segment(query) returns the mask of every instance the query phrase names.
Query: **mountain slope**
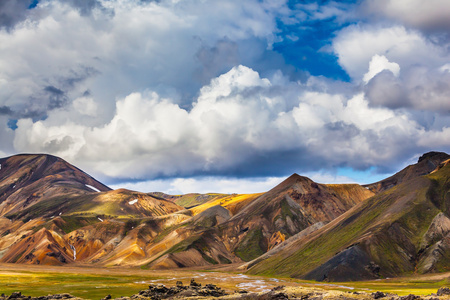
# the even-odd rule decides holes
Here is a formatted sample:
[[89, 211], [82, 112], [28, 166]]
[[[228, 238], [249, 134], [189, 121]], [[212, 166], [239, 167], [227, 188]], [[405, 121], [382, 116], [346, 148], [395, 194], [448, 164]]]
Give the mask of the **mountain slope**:
[[314, 182], [308, 178], [294, 174], [271, 190], [257, 198], [243, 208], [228, 221], [220, 225], [221, 236], [228, 244], [228, 248], [233, 249], [234, 253], [245, 261], [249, 261], [266, 252], [286, 239], [306, 228], [318, 222], [329, 222], [355, 205], [373, 195], [370, 191], [358, 185], [342, 185], [341, 189], [346, 191], [342, 197], [338, 194], [336, 186], [332, 187]]
[[102, 191], [108, 191], [110, 189], [90, 176], [63, 160], [54, 156], [48, 155], [31, 155], [23, 154], [0, 159], [0, 217], [8, 213], [19, 211], [43, 200], [59, 196], [68, 196], [85, 195], [93, 193], [97, 190]]
[[6, 217], [13, 219], [22, 219], [27, 220], [39, 217], [45, 217], [50, 218], [56, 216], [78, 216], [89, 217], [91, 216], [104, 218], [121, 218], [126, 217], [141, 218], [166, 215], [185, 209], [170, 201], [153, 197], [148, 194], [122, 189], [112, 191], [92, 193], [79, 196], [67, 196], [63, 195], [43, 200], [27, 208], [17, 212], [7, 214]]
[[[412, 178], [392, 187], [361, 203], [323, 227], [291, 244], [272, 256], [259, 262], [249, 269], [249, 273], [276, 276], [287, 276], [307, 279], [335, 281], [373, 279], [381, 277], [391, 277], [415, 273], [438, 272], [443, 271], [450, 263], [450, 229], [449, 225], [450, 201], [450, 165], [447, 164], [431, 174]], [[418, 164], [424, 163], [423, 158]]]
[[386, 190], [394, 186], [403, 182], [420, 176], [427, 175], [438, 167], [440, 163], [448, 159], [450, 159], [450, 155], [443, 152], [429, 152], [422, 155], [418, 160], [417, 164], [410, 165], [393, 175], [385, 179], [378, 182], [366, 185], [364, 186], [376, 193]]

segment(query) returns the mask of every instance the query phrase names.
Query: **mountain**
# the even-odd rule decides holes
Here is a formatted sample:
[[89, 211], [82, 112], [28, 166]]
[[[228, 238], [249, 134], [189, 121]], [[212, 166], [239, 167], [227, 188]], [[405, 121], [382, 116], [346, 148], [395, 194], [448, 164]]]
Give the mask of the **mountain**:
[[[184, 208], [170, 201], [147, 194], [121, 189], [113, 191], [85, 173], [61, 159], [50, 155], [18, 155], [0, 160], [1, 167], [0, 172], [1, 206], [0, 229], [0, 261], [12, 263], [30, 263], [55, 265], [75, 262], [84, 259], [88, 261], [95, 254], [98, 260], [108, 262], [107, 256], [113, 256], [117, 245], [122, 247], [122, 257], [119, 255], [118, 261], [127, 261], [135, 249], [128, 235], [135, 228], [149, 220], [161, 218], [161, 221], [152, 221], [156, 224], [170, 224], [186, 218]], [[181, 212], [180, 216], [170, 216], [176, 212]], [[154, 236], [160, 232], [147, 231]]]
[[450, 155], [443, 152], [428, 152], [419, 157], [417, 164], [410, 165], [405, 168], [392, 176], [378, 182], [366, 185], [365, 187], [376, 193], [389, 189], [405, 181], [421, 176], [428, 174], [434, 170], [438, 167], [440, 163], [450, 158]]
[[[252, 264], [248, 264], [250, 274], [262, 274], [272, 276], [283, 276], [307, 279], [337, 281], [371, 279], [400, 276], [408, 274], [446, 271], [450, 263], [450, 165], [447, 155], [428, 153], [421, 157], [416, 165], [410, 166], [385, 181], [373, 185], [383, 187], [378, 194], [362, 202], [324, 226], [308, 234], [281, 245], [281, 249]], [[429, 166], [435, 166], [434, 170], [422, 176], [424, 168], [430, 170]], [[384, 183], [393, 182], [393, 177], [398, 181], [390, 188]]]
[[450, 265], [450, 158], [446, 153], [432, 152], [423, 155], [417, 163], [382, 181], [365, 186], [354, 184], [321, 184], [295, 173], [268, 192], [255, 194], [193, 194], [173, 196], [160, 193], [142, 193], [124, 189], [112, 190], [80, 170], [61, 159], [50, 155], [19, 155], [0, 159], [0, 262], [11, 263], [59, 265], [132, 266], [151, 269], [159, 269], [223, 265], [232, 270], [264, 275], [335, 281], [369, 279], [398, 276], [414, 273], [442, 272]]
[[293, 235], [318, 222], [329, 222], [362, 201], [373, 195], [370, 191], [358, 185], [329, 185], [319, 184], [306, 177], [294, 174], [273, 189], [261, 195], [241, 209], [226, 222], [220, 225], [218, 229], [221, 233], [223, 239], [238, 257], [245, 261], [251, 260], [264, 253]]
[[71, 196], [87, 195], [97, 191], [108, 191], [111, 189], [72, 165], [61, 159], [50, 155], [31, 155], [23, 154], [0, 159], [0, 217], [10, 213], [20, 211], [44, 200], [60, 196], [66, 197]]

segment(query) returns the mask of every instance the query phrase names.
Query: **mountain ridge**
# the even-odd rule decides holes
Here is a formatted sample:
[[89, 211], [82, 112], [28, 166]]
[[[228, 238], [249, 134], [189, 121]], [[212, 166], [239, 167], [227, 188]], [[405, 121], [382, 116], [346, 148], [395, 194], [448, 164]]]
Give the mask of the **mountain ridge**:
[[123, 189], [111, 190], [81, 170], [54, 156], [25, 154], [0, 159], [0, 234], [0, 261], [10, 263], [64, 265], [126, 266], [159, 269], [223, 265], [229, 268], [255, 274], [333, 281], [338, 280], [373, 279], [389, 276], [400, 276], [409, 272], [439, 272], [450, 263], [450, 258], [445, 255], [450, 247], [450, 171], [450, 156], [442, 152], [431, 152], [423, 154], [416, 163], [379, 182], [363, 186], [356, 184], [322, 184], [295, 173], [268, 191], [257, 194], [194, 194], [173, 196], [160, 193], [144, 193]]

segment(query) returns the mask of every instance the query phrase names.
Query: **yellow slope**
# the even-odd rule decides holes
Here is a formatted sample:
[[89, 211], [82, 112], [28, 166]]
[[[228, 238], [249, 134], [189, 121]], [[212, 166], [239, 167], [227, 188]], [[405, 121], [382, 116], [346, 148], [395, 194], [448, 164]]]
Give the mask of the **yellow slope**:
[[230, 211], [233, 215], [237, 213], [240, 209], [251, 202], [255, 199], [264, 193], [257, 193], [255, 194], [234, 194], [223, 198], [215, 199], [203, 204], [190, 209], [194, 215], [198, 214], [213, 206], [220, 205], [224, 207]]

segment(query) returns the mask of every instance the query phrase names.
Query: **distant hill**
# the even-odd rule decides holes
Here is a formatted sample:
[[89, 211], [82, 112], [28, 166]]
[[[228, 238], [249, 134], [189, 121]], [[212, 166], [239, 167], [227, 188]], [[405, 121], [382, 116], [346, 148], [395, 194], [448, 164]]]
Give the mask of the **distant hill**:
[[177, 204], [186, 208], [190, 208], [209, 202], [214, 199], [220, 199], [229, 195], [224, 194], [214, 193], [202, 194], [196, 193], [192, 193], [181, 195], [170, 195], [160, 192], [152, 192], [151, 195], [162, 198], [172, 201]]

